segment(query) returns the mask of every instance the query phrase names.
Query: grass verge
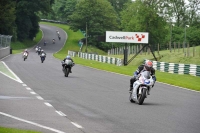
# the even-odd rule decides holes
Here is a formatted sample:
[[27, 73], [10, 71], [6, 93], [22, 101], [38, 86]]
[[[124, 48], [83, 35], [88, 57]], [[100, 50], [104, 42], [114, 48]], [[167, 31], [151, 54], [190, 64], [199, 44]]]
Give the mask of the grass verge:
[[24, 49], [33, 47], [35, 45], [42, 39], [42, 32], [40, 29], [36, 36], [34, 40], [25, 40], [21, 42], [19, 41], [11, 42], [12, 53], [15, 54], [20, 53], [24, 51]]
[[29, 130], [23, 130], [12, 128], [10, 128], [0, 127], [0, 133], [40, 133], [42, 132], [38, 132]]

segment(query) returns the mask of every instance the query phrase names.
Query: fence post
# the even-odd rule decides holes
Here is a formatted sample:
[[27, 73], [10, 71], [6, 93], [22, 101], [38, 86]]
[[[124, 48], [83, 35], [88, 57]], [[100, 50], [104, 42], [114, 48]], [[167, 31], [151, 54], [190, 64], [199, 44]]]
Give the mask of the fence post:
[[190, 55], [190, 51], [188, 50], [190, 50], [189, 43], [187, 43], [187, 57], [191, 56]]
[[195, 57], [195, 46], [193, 44], [193, 57]]

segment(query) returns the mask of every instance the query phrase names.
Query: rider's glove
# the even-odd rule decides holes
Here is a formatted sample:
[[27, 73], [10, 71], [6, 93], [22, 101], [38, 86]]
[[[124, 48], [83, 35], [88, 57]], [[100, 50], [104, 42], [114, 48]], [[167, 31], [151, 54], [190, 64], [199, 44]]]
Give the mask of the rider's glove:
[[140, 76], [141, 75], [134, 75], [135, 79], [138, 80]]
[[152, 75], [152, 79], [153, 79], [155, 83], [156, 80], [156, 76], [154, 75]]

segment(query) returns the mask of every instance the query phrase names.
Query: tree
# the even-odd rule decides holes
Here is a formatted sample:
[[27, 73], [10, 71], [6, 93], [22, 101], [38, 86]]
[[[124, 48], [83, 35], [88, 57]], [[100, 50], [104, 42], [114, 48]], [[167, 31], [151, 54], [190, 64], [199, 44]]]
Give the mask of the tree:
[[117, 22], [117, 15], [114, 9], [110, 4], [108, 1], [98, 0], [80, 0], [77, 4], [75, 10], [71, 16], [69, 18], [70, 23], [69, 24], [71, 29], [75, 31], [78, 31], [79, 29], [83, 31], [85, 31], [86, 27], [86, 22], [87, 24], [88, 33], [87, 35], [89, 38], [89, 43], [98, 47], [101, 45], [98, 45], [96, 37], [98, 35], [104, 35], [105, 31], [110, 30], [117, 30], [119, 26], [119, 25]]
[[0, 34], [11, 35], [15, 32], [15, 17], [16, 19], [15, 12], [15, 2], [12, 0], [1, 0], [0, 9]]
[[28, 38], [31, 39], [33, 39], [36, 35], [39, 30], [39, 26], [38, 21], [39, 23], [39, 17], [38, 19], [37, 14], [40, 10], [43, 14], [47, 14], [50, 10], [51, 12], [51, 5], [53, 4], [54, 0], [42, 0], [44, 1], [38, 0], [31, 1], [29, 0], [17, 0], [16, 11], [16, 17], [17, 33], [18, 39], [21, 41]]
[[73, 11], [74, 12], [76, 4], [77, 4], [77, 0], [61, 0], [60, 3], [60, 5], [57, 10], [57, 14], [60, 16], [61, 20], [63, 20], [67, 21], [69, 16], [72, 15]]
[[126, 9], [121, 12], [121, 26], [123, 30], [123, 31], [142, 32], [149, 32], [149, 43], [152, 44], [163, 43], [164, 40], [167, 33], [167, 30], [165, 29], [166, 23], [165, 19], [157, 14], [157, 10], [154, 9], [154, 8], [149, 1], [145, 1], [137, 0], [131, 4], [128, 4]]

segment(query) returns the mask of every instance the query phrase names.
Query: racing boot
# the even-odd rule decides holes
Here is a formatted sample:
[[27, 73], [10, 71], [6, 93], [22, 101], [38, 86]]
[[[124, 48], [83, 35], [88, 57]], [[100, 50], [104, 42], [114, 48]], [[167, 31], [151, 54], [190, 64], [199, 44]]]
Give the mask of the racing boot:
[[150, 86], [147, 92], [148, 95], [150, 95], [150, 91], [151, 89]]
[[69, 72], [72, 73], [71, 68], [70, 68]]
[[129, 93], [132, 93], [133, 87], [131, 87], [130, 86]]

